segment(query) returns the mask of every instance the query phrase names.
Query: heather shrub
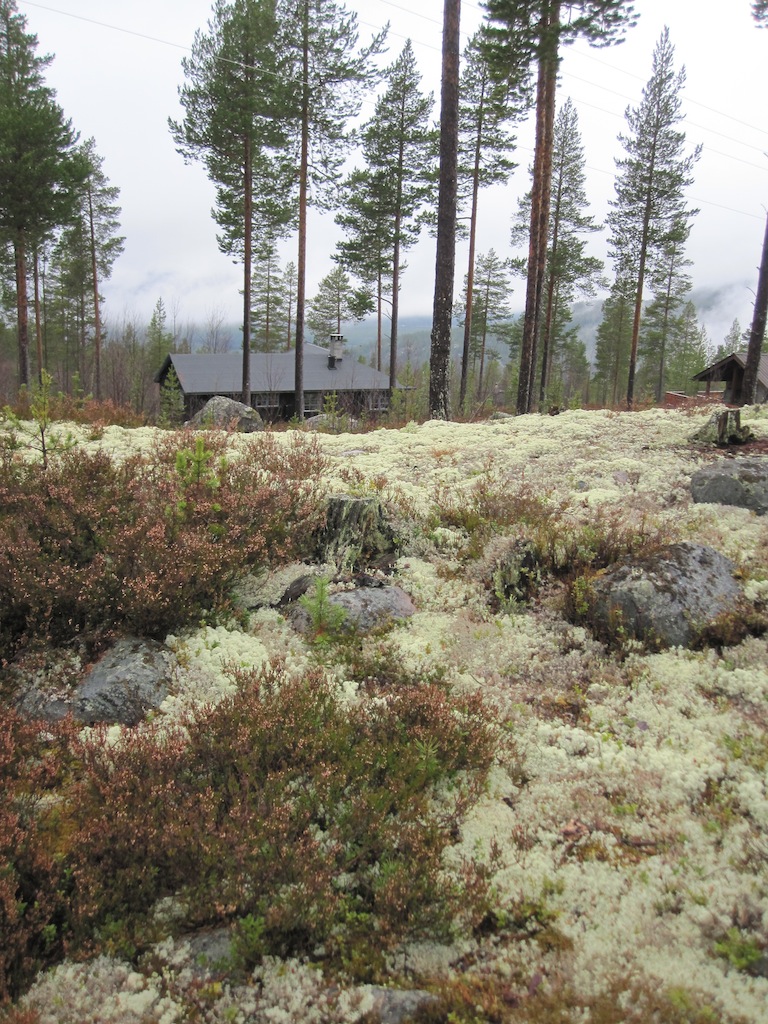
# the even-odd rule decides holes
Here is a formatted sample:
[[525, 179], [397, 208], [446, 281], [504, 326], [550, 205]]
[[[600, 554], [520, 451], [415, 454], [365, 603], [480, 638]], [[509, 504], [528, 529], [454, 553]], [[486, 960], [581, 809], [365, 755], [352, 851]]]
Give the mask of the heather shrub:
[[305, 443], [278, 450], [272, 438], [259, 438], [243, 448], [237, 460], [226, 458], [226, 434], [213, 441], [199, 435], [191, 445], [189, 435], [172, 435], [152, 454], [114, 462], [105, 454], [73, 448], [50, 460], [48, 466], [6, 458], [6, 473], [0, 483], [0, 658], [10, 658], [18, 645], [36, 637], [65, 642], [78, 632], [94, 640], [103, 632], [118, 631], [161, 638], [174, 629], [226, 609], [232, 582], [249, 569], [303, 553], [313, 526], [322, 519], [319, 485], [323, 462], [315, 446]]
[[21, 719], [11, 710], [0, 704], [0, 777], [3, 781], [3, 798], [0, 802], [0, 1003], [20, 992], [41, 965], [62, 954], [65, 920], [65, 897], [63, 891], [63, 866], [56, 852], [53, 837], [53, 812], [44, 809], [56, 787], [62, 782], [64, 741], [68, 731], [66, 726], [50, 731], [45, 742], [41, 741], [36, 726]]
[[[297, 679], [275, 667], [238, 673], [238, 693], [214, 707], [192, 712], [177, 731], [151, 724], [125, 732], [113, 743], [104, 729], [76, 742], [73, 758], [81, 769], [66, 793], [67, 820], [59, 853], [70, 872], [69, 925], [74, 943], [82, 949], [130, 953], [154, 935], [151, 912], [158, 900], [173, 895], [184, 909], [185, 924], [198, 926], [226, 920], [241, 921], [239, 945], [243, 958], [310, 953], [323, 943], [327, 953], [357, 970], [379, 962], [383, 951], [407, 935], [446, 934], [465, 894], [441, 869], [441, 852], [455, 837], [461, 812], [478, 793], [495, 754], [493, 721], [478, 697], [450, 695], [435, 685], [401, 687], [395, 694], [344, 706], [319, 669]], [[433, 800], [447, 786], [453, 799]]]
[[585, 573], [592, 573], [627, 558], [645, 554], [672, 539], [668, 528], [647, 517], [633, 518], [622, 509], [609, 506], [590, 511], [588, 519], [576, 512], [567, 504], [556, 504], [545, 494], [533, 493], [529, 487], [499, 478], [490, 468], [480, 475], [467, 492], [459, 493], [443, 486], [437, 489], [432, 524], [461, 530], [466, 538], [458, 550], [459, 559], [478, 563], [472, 570], [489, 592], [489, 600], [496, 610], [509, 609], [532, 598], [544, 582], [554, 577], [570, 581]]
[[[71, 394], [50, 390], [49, 409], [51, 420], [92, 425], [96, 427], [115, 425], [131, 428], [144, 425], [146, 419], [128, 405], [121, 405], [109, 399], [98, 400], [89, 395], [84, 395], [75, 391]], [[29, 420], [33, 418], [33, 406], [37, 389], [22, 387], [15, 400], [8, 408], [13, 415], [22, 420]]]

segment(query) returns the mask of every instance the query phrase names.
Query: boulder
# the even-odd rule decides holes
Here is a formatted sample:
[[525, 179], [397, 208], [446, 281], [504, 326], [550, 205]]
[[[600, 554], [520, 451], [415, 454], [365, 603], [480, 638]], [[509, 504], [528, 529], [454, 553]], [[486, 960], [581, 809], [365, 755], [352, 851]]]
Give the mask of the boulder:
[[694, 502], [730, 505], [750, 509], [763, 516], [768, 510], [768, 457], [746, 457], [732, 459], [719, 459], [697, 471], [691, 479], [691, 491]]
[[199, 429], [216, 428], [233, 429], [239, 432], [256, 432], [264, 429], [264, 424], [259, 414], [256, 410], [245, 404], [223, 396], [213, 396], [190, 421], [190, 425]]
[[75, 718], [90, 724], [100, 722], [132, 726], [138, 724], [150, 710], [158, 708], [168, 694], [171, 661], [169, 653], [158, 643], [134, 638], [120, 640], [95, 664], [90, 668], [75, 692], [72, 708]]
[[[343, 609], [345, 616], [342, 628], [364, 633], [387, 626], [398, 620], [410, 617], [415, 613], [415, 607], [410, 597], [400, 588], [395, 585], [381, 583], [378, 581], [356, 586], [350, 581], [349, 588], [332, 591], [328, 596], [328, 603], [335, 607]], [[296, 603], [289, 610], [288, 617], [297, 631], [304, 633], [309, 633], [312, 627], [310, 614], [302, 603]]]
[[711, 548], [688, 541], [667, 546], [640, 560], [607, 571], [593, 581], [590, 599], [590, 616], [597, 635], [613, 640], [619, 634], [644, 641], [655, 647], [692, 646], [704, 628], [723, 613], [737, 611], [742, 592], [733, 575], [735, 567], [731, 561]]
[[358, 424], [357, 420], [345, 414], [335, 413], [321, 413], [305, 419], [304, 426], [307, 430], [331, 433], [345, 433], [357, 428]]

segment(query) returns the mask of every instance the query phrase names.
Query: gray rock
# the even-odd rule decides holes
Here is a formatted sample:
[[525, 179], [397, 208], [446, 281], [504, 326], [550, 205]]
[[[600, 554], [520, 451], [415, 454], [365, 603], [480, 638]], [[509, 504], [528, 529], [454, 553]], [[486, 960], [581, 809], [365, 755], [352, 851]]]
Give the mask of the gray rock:
[[732, 459], [719, 459], [697, 471], [691, 479], [691, 491], [694, 502], [730, 505], [750, 509], [763, 516], [768, 510], [768, 458], [758, 456]]
[[314, 416], [307, 418], [304, 423], [305, 428], [311, 431], [318, 431], [330, 433], [344, 433], [354, 429], [359, 425], [357, 420], [343, 413], [321, 413]]
[[240, 432], [254, 432], [263, 430], [264, 426], [262, 419], [256, 410], [245, 404], [223, 396], [213, 396], [204, 406], [190, 421], [190, 425], [201, 429], [214, 428], [227, 428], [236, 430]]
[[77, 719], [89, 723], [102, 722], [132, 726], [141, 721], [148, 711], [158, 707], [167, 696], [170, 671], [170, 655], [160, 644], [135, 638], [120, 640], [91, 668], [75, 692], [72, 711]]
[[[329, 603], [344, 610], [346, 614], [343, 627], [363, 633], [387, 626], [398, 620], [410, 617], [415, 613], [415, 607], [411, 599], [402, 589], [394, 585], [362, 586], [353, 589], [335, 591], [328, 596]], [[297, 603], [290, 610], [288, 617], [297, 631], [305, 633], [311, 630], [311, 622], [309, 614], [304, 606]]]
[[394, 585], [379, 587], [364, 586], [351, 590], [341, 591], [331, 595], [331, 602], [343, 608], [347, 614], [347, 620], [357, 631], [366, 632], [388, 625], [392, 622], [412, 616], [416, 609], [410, 597], [400, 588]]
[[423, 1006], [438, 1001], [435, 995], [423, 990], [402, 990], [386, 988], [379, 986], [371, 986], [369, 990], [374, 1000], [374, 1011], [382, 1024], [399, 1024], [411, 1017]]
[[684, 542], [668, 546], [641, 560], [607, 571], [593, 582], [591, 617], [598, 634], [612, 639], [622, 629], [626, 636], [646, 641], [657, 647], [690, 646], [704, 628], [722, 613], [737, 610], [742, 591], [733, 576], [734, 564], [710, 547]]

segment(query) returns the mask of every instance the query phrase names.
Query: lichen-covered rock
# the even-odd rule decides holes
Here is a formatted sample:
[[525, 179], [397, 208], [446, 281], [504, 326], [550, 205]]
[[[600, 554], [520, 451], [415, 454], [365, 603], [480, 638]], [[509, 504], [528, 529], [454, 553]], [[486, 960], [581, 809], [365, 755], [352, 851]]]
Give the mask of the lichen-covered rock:
[[705, 627], [720, 615], [737, 609], [742, 592], [733, 575], [735, 567], [731, 561], [712, 548], [688, 542], [667, 546], [644, 558], [608, 571], [594, 581], [590, 601], [590, 618], [597, 634], [611, 640], [621, 633], [624, 637], [639, 639], [659, 648], [691, 645]]
[[747, 457], [735, 459], [721, 459], [698, 470], [691, 479], [691, 491], [694, 502], [730, 505], [750, 509], [763, 516], [768, 510], [768, 457]]
[[203, 429], [212, 428], [230, 428], [240, 432], [247, 433], [263, 430], [264, 426], [262, 419], [256, 410], [245, 404], [223, 396], [213, 396], [204, 406], [190, 421], [190, 425]]

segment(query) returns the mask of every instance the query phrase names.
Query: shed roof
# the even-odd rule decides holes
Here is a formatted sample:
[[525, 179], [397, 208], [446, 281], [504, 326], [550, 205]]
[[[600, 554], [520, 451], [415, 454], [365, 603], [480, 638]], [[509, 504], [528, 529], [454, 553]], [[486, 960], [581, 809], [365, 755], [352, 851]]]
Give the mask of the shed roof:
[[[156, 381], [160, 381], [172, 364], [185, 395], [237, 394], [242, 388], [242, 352], [235, 351], [223, 353], [173, 353], [168, 356], [155, 377]], [[304, 349], [304, 390], [321, 392], [342, 391], [381, 391], [389, 389], [389, 375], [351, 359], [337, 359], [335, 368], [329, 368], [329, 349], [305, 342]], [[255, 392], [278, 393], [295, 391], [295, 351], [266, 353], [251, 352], [250, 361], [251, 390]]]
[[[729, 380], [731, 375], [725, 375], [730, 364], [735, 363], [743, 370], [746, 366], [747, 352], [743, 351], [729, 354], [693, 376], [692, 380]], [[768, 389], [768, 353], [762, 353], [758, 369], [758, 382]]]

